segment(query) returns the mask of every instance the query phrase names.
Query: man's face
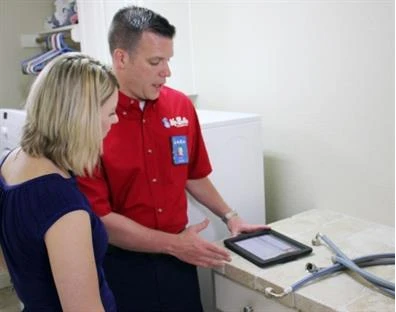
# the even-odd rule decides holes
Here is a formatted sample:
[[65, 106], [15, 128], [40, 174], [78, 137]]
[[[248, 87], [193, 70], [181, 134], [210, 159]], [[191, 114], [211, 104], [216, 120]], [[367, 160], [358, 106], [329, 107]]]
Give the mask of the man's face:
[[117, 72], [118, 79], [120, 84], [120, 90], [130, 97], [140, 100], [154, 100], [158, 98], [161, 87], [165, 84], [166, 80], [171, 74], [168, 62], [173, 55], [173, 39], [166, 38], [150, 32], [143, 32], [142, 36], [136, 48], [130, 55], [126, 54], [122, 70]]

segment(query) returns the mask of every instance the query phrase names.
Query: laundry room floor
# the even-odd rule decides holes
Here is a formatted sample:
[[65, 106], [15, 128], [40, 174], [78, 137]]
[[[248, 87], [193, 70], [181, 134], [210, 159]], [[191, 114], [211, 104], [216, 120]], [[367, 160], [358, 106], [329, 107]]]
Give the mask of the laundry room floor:
[[0, 289], [0, 312], [19, 312], [21, 311], [18, 299], [16, 295], [15, 290], [11, 287], [8, 287]]

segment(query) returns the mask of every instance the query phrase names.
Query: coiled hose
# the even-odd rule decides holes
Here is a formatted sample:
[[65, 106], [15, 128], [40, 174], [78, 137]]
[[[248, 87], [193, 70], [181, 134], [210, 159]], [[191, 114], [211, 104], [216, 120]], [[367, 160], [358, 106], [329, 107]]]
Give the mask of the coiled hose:
[[270, 286], [265, 289], [265, 295], [272, 297], [281, 298], [298, 289], [310, 282], [342, 270], [349, 269], [360, 275], [383, 292], [395, 298], [395, 285], [360, 268], [377, 265], [384, 265], [395, 264], [395, 254], [391, 253], [375, 254], [361, 257], [351, 260], [326, 236], [318, 233], [313, 241], [312, 240], [313, 245], [320, 245], [320, 239], [322, 239], [335, 254], [332, 258], [334, 264], [328, 267], [319, 269], [313, 264], [309, 262], [306, 266], [307, 270], [311, 272], [311, 274], [294, 283], [277, 294]]

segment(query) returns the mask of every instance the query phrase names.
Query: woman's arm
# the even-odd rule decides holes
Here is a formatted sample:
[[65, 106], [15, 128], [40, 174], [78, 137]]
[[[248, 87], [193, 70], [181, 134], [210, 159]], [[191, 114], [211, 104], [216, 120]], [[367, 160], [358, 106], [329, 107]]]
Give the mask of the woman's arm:
[[63, 311], [68, 312], [104, 311], [100, 296], [98, 279], [92, 244], [92, 236], [89, 216], [87, 212], [82, 210], [77, 210], [66, 214], [54, 223], [48, 230], [45, 235], [45, 242], [48, 252], [52, 272]]

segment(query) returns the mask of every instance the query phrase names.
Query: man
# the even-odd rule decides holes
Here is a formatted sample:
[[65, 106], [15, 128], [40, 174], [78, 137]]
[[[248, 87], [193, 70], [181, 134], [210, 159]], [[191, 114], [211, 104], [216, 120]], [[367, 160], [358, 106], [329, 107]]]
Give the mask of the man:
[[119, 100], [117, 110], [120, 122], [112, 128], [105, 141], [101, 165], [94, 178], [79, 178], [80, 189], [87, 195], [95, 211], [105, 224], [112, 245], [106, 255], [104, 267], [108, 282], [115, 296], [119, 311], [202, 311], [196, 266], [209, 267], [221, 266], [226, 261], [230, 261], [230, 254], [224, 249], [199, 237], [199, 232], [207, 227], [209, 220], [188, 227], [186, 190], [196, 199], [225, 221], [232, 234], [266, 228], [262, 226], [248, 225], [226, 204], [208, 178], [211, 168], [194, 107], [188, 97], [177, 91], [164, 86], [166, 80], [171, 74], [168, 63], [173, 54], [173, 38], [176, 30], [165, 18], [147, 9], [132, 6], [119, 10], [114, 17], [109, 32], [109, 42], [114, 71], [120, 84]]

